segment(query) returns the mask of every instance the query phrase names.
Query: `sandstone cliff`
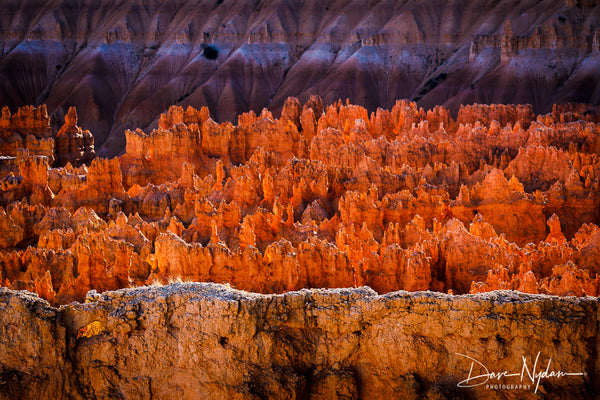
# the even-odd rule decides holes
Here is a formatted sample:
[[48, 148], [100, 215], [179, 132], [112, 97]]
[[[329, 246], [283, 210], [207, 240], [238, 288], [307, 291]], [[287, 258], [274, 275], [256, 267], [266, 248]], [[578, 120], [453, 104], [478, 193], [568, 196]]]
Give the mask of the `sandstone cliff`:
[[16, 156], [18, 149], [27, 149], [36, 154], [48, 157], [49, 164], [52, 165], [55, 157], [55, 142], [51, 139], [52, 135], [50, 124], [50, 119], [48, 115], [46, 106], [43, 105], [38, 108], [27, 106], [18, 109], [15, 114], [11, 114], [9, 107], [5, 105], [2, 109], [2, 115], [0, 118], [0, 151], [3, 156]]
[[[597, 298], [563, 298], [499, 291], [478, 295], [454, 296], [424, 292], [415, 293], [397, 292], [381, 296], [367, 288], [327, 290], [305, 290], [278, 295], [251, 294], [215, 284], [189, 283], [124, 290], [102, 294], [90, 292], [85, 302], [54, 308], [34, 295], [0, 288], [0, 365], [1, 369], [0, 398], [74, 399], [93, 398], [162, 398], [317, 399], [464, 398], [515, 399], [590, 399], [599, 391], [598, 306]], [[524, 385], [521, 389], [495, 390], [483, 385], [464, 387], [472, 366], [472, 375], [487, 373], [509, 372], [518, 376], [488, 379], [487, 385]], [[577, 375], [557, 377], [550, 374], [560, 371]], [[538, 375], [545, 370], [549, 377]], [[520, 377], [524, 365], [528, 370]]]

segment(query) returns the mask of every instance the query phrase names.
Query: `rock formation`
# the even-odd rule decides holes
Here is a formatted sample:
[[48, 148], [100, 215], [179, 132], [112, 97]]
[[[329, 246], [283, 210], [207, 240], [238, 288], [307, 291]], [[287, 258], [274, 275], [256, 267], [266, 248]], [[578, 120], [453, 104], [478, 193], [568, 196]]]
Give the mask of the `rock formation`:
[[[3, 176], [0, 197], [0, 274], [2, 286], [33, 291], [55, 305], [83, 300], [88, 290], [110, 290], [178, 279], [227, 283], [239, 289], [264, 293], [278, 293], [306, 288], [369, 286], [378, 292], [430, 290], [460, 294], [506, 289], [545, 294], [597, 296], [599, 292], [600, 245], [600, 127], [590, 112], [584, 120], [572, 121], [585, 107], [572, 104], [555, 108], [552, 114], [535, 115], [528, 105], [463, 106], [456, 121], [443, 106], [427, 111], [408, 101], [398, 101], [391, 110], [380, 109], [370, 115], [365, 108], [340, 101], [327, 106], [315, 95], [304, 104], [293, 98], [287, 100], [280, 119], [267, 110], [240, 114], [237, 124], [214, 122], [208, 109], [172, 107], [159, 118], [160, 127], [147, 134], [140, 129], [127, 132], [127, 153], [114, 159], [95, 159], [87, 165], [51, 168], [47, 158], [22, 149], [14, 160], [18, 170]], [[58, 138], [64, 135], [73, 139], [66, 148], [82, 157], [80, 129], [75, 128], [76, 112], [71, 110]]]
[[[374, 113], [378, 107], [391, 108], [397, 98], [410, 98], [426, 109], [442, 104], [455, 116], [462, 104], [479, 103], [529, 104], [535, 113], [550, 113], [554, 104], [572, 102], [600, 104], [600, 94], [597, 89], [600, 46], [600, 6], [597, 1], [552, 0], [542, 3], [538, 1], [483, 1], [433, 3], [425, 1], [305, 1], [299, 4], [278, 0], [255, 3], [239, 1], [146, 2], [124, 1], [110, 5], [87, 0], [74, 7], [66, 0], [55, 1], [40, 8], [23, 1], [11, 0], [2, 4], [6, 12], [0, 25], [0, 104], [16, 108], [30, 104], [44, 104], [59, 120], [72, 105], [78, 107], [80, 124], [94, 133], [98, 153], [103, 156], [122, 155], [126, 144], [125, 131], [139, 128], [147, 132], [160, 126], [156, 117], [170, 106], [208, 105], [216, 122], [235, 121], [238, 115], [250, 111], [259, 114], [266, 106], [278, 116], [288, 97], [295, 96], [305, 103], [315, 93], [326, 94], [325, 104], [346, 98]], [[298, 126], [298, 110], [285, 118]], [[572, 111], [586, 116], [588, 108]], [[563, 113], [566, 122], [577, 117]]]
[[18, 109], [15, 114], [11, 114], [9, 107], [5, 105], [2, 109], [2, 115], [0, 118], [0, 153], [4, 156], [16, 156], [19, 149], [27, 149], [36, 154], [47, 157], [50, 165], [53, 165], [55, 154], [55, 142], [51, 139], [52, 135], [50, 124], [50, 119], [48, 115], [46, 106], [43, 105], [38, 108], [27, 106]]
[[600, 293], [600, 1], [588, 0], [430, 2], [385, 0], [375, 1], [130, 1], [28, 2], [6, 0], [0, 18], [0, 399], [176, 398], [297, 399], [595, 398], [600, 392], [598, 297]]
[[[598, 393], [600, 380], [598, 301], [594, 298], [566, 298], [501, 291], [475, 295], [457, 296], [427, 292], [378, 295], [369, 288], [297, 291], [279, 295], [261, 295], [238, 291], [222, 285], [199, 283], [172, 284], [103, 293], [89, 292], [85, 302], [55, 308], [32, 294], [0, 288], [0, 367], [2, 371], [0, 398], [72, 399], [103, 398], [194, 398], [385, 399], [394, 398], [417, 399], [487, 398], [491, 399], [544, 398], [590, 399]], [[486, 373], [514, 373], [518, 376], [502, 376], [476, 379], [467, 378]], [[558, 371], [574, 375], [557, 376]]]
[[71, 107], [65, 117], [65, 123], [56, 135], [56, 144], [57, 166], [63, 166], [67, 163], [77, 166], [83, 163], [89, 164], [95, 156], [94, 141], [92, 134], [87, 130], [83, 130], [77, 126], [78, 119], [75, 107]]
[[0, 172], [4, 175], [18, 171], [17, 163], [14, 159], [17, 155], [20, 149], [27, 149], [31, 155], [45, 156], [49, 166], [64, 166], [68, 163], [74, 166], [78, 166], [89, 163], [95, 157], [94, 142], [94, 136], [87, 130], [82, 130], [77, 124], [77, 115], [75, 107], [71, 107], [65, 118], [65, 124], [56, 132], [51, 125], [51, 120], [48, 114], [46, 104], [36, 108], [31, 106], [20, 107], [13, 116], [7, 106], [3, 107], [0, 119], [0, 153], [2, 157], [0, 164]]

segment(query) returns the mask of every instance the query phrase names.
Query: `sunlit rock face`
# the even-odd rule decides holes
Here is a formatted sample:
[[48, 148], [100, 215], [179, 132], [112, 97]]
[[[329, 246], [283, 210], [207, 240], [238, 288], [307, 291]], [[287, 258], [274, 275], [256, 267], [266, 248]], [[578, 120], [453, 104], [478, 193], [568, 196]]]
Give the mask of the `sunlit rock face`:
[[77, 125], [78, 121], [76, 109], [71, 106], [62, 126], [56, 124], [52, 125], [50, 116], [48, 114], [46, 104], [39, 107], [27, 106], [18, 108], [13, 115], [8, 106], [4, 106], [0, 118], [0, 155], [5, 157], [0, 165], [0, 172], [6, 174], [12, 170], [16, 171], [16, 157], [22, 149], [33, 155], [44, 156], [49, 166], [64, 166], [68, 163], [76, 167], [89, 162], [95, 157], [94, 142], [94, 136], [87, 130], [83, 130]]
[[[338, 288], [368, 286], [380, 293], [428, 290], [461, 294], [507, 289], [531, 293], [584, 296], [598, 296], [600, 264], [600, 127], [595, 107], [576, 104], [555, 106], [552, 113], [538, 115], [527, 105], [470, 105], [461, 107], [455, 121], [448, 109], [438, 106], [428, 111], [407, 100], [397, 101], [391, 109], [369, 113], [365, 107], [339, 102], [326, 106], [318, 95], [303, 103], [295, 98], [287, 98], [279, 119], [269, 111], [242, 113], [235, 122], [215, 123], [208, 108], [173, 106], [158, 118], [160, 127], [151, 131], [127, 130], [126, 154], [112, 159], [96, 158], [79, 166], [51, 167], [46, 156], [21, 148], [15, 157], [4, 157], [13, 168], [1, 179], [0, 206], [0, 277], [3, 286], [35, 292], [55, 306], [83, 299], [89, 290], [104, 291], [176, 280], [227, 283], [238, 289], [264, 293], [278, 293], [306, 288]], [[86, 156], [80, 144], [86, 142], [73, 108], [56, 136], [72, 138], [59, 154]]]
[[3, 2], [0, 24], [0, 104], [16, 108], [31, 104], [46, 104], [54, 119], [62, 122], [71, 106], [77, 106], [80, 124], [94, 134], [97, 153], [105, 157], [125, 153], [127, 129], [151, 130], [159, 125], [156, 116], [172, 105], [208, 105], [215, 121], [235, 121], [237, 115], [250, 110], [258, 113], [266, 106], [278, 116], [288, 96], [296, 96], [304, 103], [311, 94], [320, 94], [326, 104], [345, 98], [372, 111], [393, 106], [397, 98], [412, 99], [425, 109], [444, 104], [455, 116], [461, 104], [476, 103], [531, 104], [535, 113], [550, 113], [553, 103], [578, 102], [599, 104], [598, 77], [600, 41], [598, 22], [600, 7], [597, 1], [486, 1], [459, 1], [441, 2], [388, 0], [372, 2], [357, 1], [253, 2], [229, 0], [166, 2], [157, 0], [110, 3], [85, 0], [75, 7], [68, 1], [58, 1], [40, 6], [17, 0]]
[[[85, 304], [75, 303], [57, 309], [32, 294], [0, 288], [0, 324], [6, 329], [0, 339], [0, 363], [4, 380], [0, 386], [0, 397], [8, 399], [20, 397], [41, 399], [145, 398], [334, 399], [421, 399], [488, 398], [492, 399], [551, 398], [590, 399], [599, 391], [598, 326], [598, 303], [596, 298], [567, 298], [502, 291], [474, 295], [456, 296], [430, 292], [377, 294], [369, 288], [304, 290], [277, 295], [262, 295], [239, 291], [223, 285], [200, 283], [179, 283], [166, 286], [154, 286], [103, 293], [89, 292]], [[489, 389], [493, 385], [519, 385], [519, 389]], [[557, 377], [559, 371], [573, 375]], [[486, 383], [486, 374], [495, 374]]]

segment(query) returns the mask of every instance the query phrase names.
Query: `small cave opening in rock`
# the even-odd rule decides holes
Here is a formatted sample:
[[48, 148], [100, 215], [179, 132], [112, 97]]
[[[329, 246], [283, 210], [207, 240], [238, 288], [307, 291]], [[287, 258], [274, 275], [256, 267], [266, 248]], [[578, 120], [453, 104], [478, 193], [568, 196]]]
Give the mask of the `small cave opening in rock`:
[[209, 45], [204, 49], [203, 54], [205, 58], [211, 60], [215, 60], [217, 59], [219, 54], [219, 50], [213, 45]]

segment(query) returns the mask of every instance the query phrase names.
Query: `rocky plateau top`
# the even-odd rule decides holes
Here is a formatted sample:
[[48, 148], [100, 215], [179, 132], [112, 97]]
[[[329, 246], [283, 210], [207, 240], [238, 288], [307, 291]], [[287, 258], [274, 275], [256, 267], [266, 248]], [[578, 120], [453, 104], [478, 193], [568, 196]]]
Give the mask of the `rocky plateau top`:
[[[121, 290], [99, 294], [91, 291], [85, 301], [55, 308], [35, 295], [0, 288], [0, 364], [1, 370], [0, 399], [219, 399], [439, 399], [592, 399], [600, 389], [598, 303], [596, 298], [566, 298], [501, 291], [473, 295], [455, 296], [428, 292], [410, 293], [401, 291], [379, 296], [371, 288], [304, 290], [277, 295], [263, 295], [238, 291], [222, 285], [202, 283], [186, 283]], [[470, 375], [487, 373], [480, 364], [490, 372], [520, 373], [525, 367], [524, 376], [490, 379], [488, 384], [521, 385], [517, 390], [491, 390], [480, 380], [464, 382]], [[543, 371], [574, 374], [560, 377], [540, 375]], [[473, 359], [478, 362], [471, 371]]]

